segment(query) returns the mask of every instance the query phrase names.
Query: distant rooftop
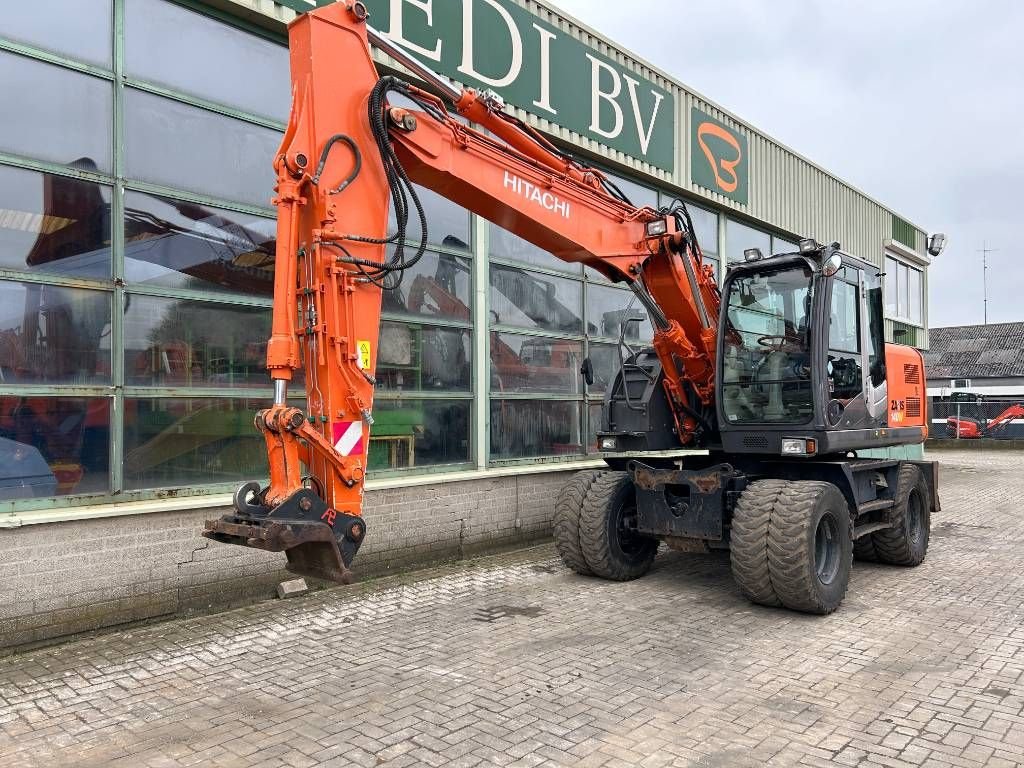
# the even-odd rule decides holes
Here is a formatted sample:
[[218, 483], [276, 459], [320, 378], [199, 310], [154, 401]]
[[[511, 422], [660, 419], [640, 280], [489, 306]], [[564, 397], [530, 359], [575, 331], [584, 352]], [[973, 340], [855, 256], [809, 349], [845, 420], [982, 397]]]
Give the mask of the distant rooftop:
[[999, 323], [999, 324], [934, 327], [930, 329], [930, 349], [924, 353], [928, 375], [933, 378], [975, 378], [1024, 377], [1024, 322]]

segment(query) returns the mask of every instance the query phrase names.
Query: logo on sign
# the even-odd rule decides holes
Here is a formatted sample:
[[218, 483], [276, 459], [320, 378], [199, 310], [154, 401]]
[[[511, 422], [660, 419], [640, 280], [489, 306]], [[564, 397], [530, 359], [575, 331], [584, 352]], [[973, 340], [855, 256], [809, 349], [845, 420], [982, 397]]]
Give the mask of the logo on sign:
[[696, 108], [691, 111], [691, 181], [743, 204], [748, 203], [748, 179], [747, 136]]

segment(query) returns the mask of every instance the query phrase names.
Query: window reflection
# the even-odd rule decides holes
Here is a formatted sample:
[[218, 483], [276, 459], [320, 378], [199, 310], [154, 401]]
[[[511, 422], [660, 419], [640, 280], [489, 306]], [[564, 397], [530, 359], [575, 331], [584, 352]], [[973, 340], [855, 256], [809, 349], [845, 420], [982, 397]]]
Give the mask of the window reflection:
[[12, 269], [109, 280], [111, 274], [110, 227], [110, 187], [61, 176], [14, 168], [0, 166], [0, 266]]
[[581, 314], [582, 283], [573, 280], [531, 273], [518, 268], [493, 263], [490, 267], [490, 307], [492, 324], [534, 328], [576, 334], [582, 333], [583, 324]]
[[597, 394], [603, 394], [609, 387], [621, 368], [621, 360], [628, 356], [628, 352], [624, 349], [620, 353], [618, 345], [590, 343], [589, 353], [594, 373], [594, 384], [587, 387], [588, 393], [592, 395]]
[[286, 121], [290, 100], [288, 51], [286, 47], [164, 0], [128, 0], [125, 11], [125, 64], [128, 75], [158, 83], [223, 104], [231, 105], [250, 112]]
[[431, 327], [410, 323], [383, 322], [380, 328], [378, 361], [376, 374], [377, 388], [382, 391], [410, 390], [415, 391], [443, 390], [450, 391], [469, 391], [471, 386], [472, 332], [468, 329]]
[[38, 46], [110, 68], [112, 44], [110, 0], [91, 0], [87, 2], [69, 2], [65, 0], [33, 0], [29, 3], [4, 3], [3, 37]]
[[489, 250], [492, 257], [508, 259], [546, 268], [573, 273], [579, 273], [580, 265], [563, 261], [503, 228], [493, 224], [489, 224]]
[[108, 488], [109, 441], [110, 437], [110, 400], [103, 398], [7, 397], [0, 398], [0, 500], [105, 492]]
[[270, 207], [275, 176], [271, 162], [281, 138], [279, 132], [128, 87], [124, 92], [125, 115], [125, 163], [127, 175], [132, 178], [189, 190], [222, 199]]
[[581, 392], [581, 378], [578, 373], [582, 359], [582, 343], [578, 342], [513, 334], [492, 332], [490, 345], [491, 367], [491, 391], [493, 395], [505, 392], [523, 392], [577, 394]]
[[125, 377], [128, 384], [158, 386], [244, 387], [269, 387], [265, 363], [266, 347], [270, 332], [271, 312], [269, 308], [239, 306], [131, 295], [125, 313]]
[[73, 164], [77, 158], [86, 158], [79, 166], [109, 172], [111, 167], [113, 90], [110, 82], [54, 65], [0, 50], [0, 101], [5, 107], [0, 125], [0, 149], [18, 154], [61, 164]]
[[[430, 244], [456, 250], [469, 250], [471, 241], [469, 212], [438, 193], [415, 184], [414, 186], [425, 214], [428, 232], [427, 240]], [[416, 208], [410, 198], [409, 203], [410, 212], [406, 232], [406, 241], [419, 242], [422, 236], [421, 226]], [[393, 205], [389, 204], [388, 233], [394, 233], [397, 229], [396, 217]]]
[[771, 251], [771, 235], [734, 220], [730, 219], [726, 221], [726, 253], [728, 262], [744, 261], [744, 249], [759, 248], [763, 255], [769, 255]]
[[653, 337], [653, 329], [646, 311], [631, 291], [597, 285], [587, 284], [587, 334], [618, 339], [625, 325], [623, 336], [627, 340], [641, 340], [650, 341]]
[[205, 484], [235, 482], [266, 476], [268, 472], [266, 449], [262, 436], [253, 427], [252, 420], [254, 411], [265, 405], [265, 401], [238, 399], [192, 399], [188, 398], [146, 399], [127, 398], [125, 404], [125, 429], [124, 478], [127, 489], [158, 487], [187, 487]]
[[471, 295], [472, 275], [469, 261], [449, 254], [440, 254], [427, 251], [415, 265], [405, 270], [401, 284], [395, 290], [388, 290], [383, 293], [382, 308], [385, 312], [443, 317], [452, 320], [471, 321]]
[[372, 470], [399, 469], [468, 462], [470, 457], [470, 424], [471, 400], [410, 400], [404, 399], [400, 401], [377, 400], [373, 409], [374, 420], [369, 445], [368, 467]]
[[107, 292], [28, 283], [1, 281], [0, 286], [0, 384], [44, 383], [49, 384], [84, 384], [110, 382], [110, 346], [111, 296]]
[[233, 290], [251, 295], [272, 296], [276, 237], [276, 220], [136, 192], [126, 192], [125, 197], [125, 276], [128, 281], [177, 288]]
[[581, 422], [581, 403], [564, 401], [493, 400], [490, 405], [491, 427], [491, 458], [496, 459], [575, 454], [584, 453], [584, 439]]

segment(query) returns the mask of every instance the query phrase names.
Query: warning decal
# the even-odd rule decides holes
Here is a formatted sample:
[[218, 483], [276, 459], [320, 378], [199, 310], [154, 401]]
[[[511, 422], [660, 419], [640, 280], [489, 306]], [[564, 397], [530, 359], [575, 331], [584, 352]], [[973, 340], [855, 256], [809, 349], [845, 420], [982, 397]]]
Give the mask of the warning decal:
[[363, 455], [364, 451], [364, 443], [362, 425], [362, 421], [342, 421], [334, 423], [333, 428], [334, 448], [343, 456]]
[[371, 343], [365, 340], [357, 341], [358, 355], [358, 362], [359, 368], [365, 370], [371, 368]]

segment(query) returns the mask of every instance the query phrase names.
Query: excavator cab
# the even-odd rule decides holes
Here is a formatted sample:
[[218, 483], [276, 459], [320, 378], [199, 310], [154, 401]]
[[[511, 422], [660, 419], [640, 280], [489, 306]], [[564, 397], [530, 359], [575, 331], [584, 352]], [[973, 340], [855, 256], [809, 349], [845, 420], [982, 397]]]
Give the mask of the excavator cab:
[[[698, 413], [702, 427], [696, 446], [729, 453], [810, 456], [920, 442], [925, 439], [923, 359], [917, 349], [885, 343], [880, 268], [842, 251], [838, 244], [823, 246], [809, 238], [800, 242], [800, 251], [764, 257], [756, 248], [746, 252], [744, 261], [732, 266], [726, 276], [718, 322], [716, 404], [712, 412]], [[677, 448], [670, 409], [664, 395], [662, 364], [653, 350], [640, 352], [628, 360], [606, 396], [603, 428], [598, 434], [602, 449], [612, 455]], [[612, 466], [626, 465], [609, 456]]]
[[[720, 396], [717, 401], [718, 426], [723, 449], [730, 452], [804, 456], [894, 445], [925, 439], [921, 353], [908, 347], [887, 346], [884, 339], [881, 274], [878, 267], [840, 250], [838, 242], [825, 247], [809, 239], [801, 241], [799, 252], [763, 258], [757, 251], [747, 252], [745, 261], [730, 268], [723, 290], [718, 355]], [[914, 388], [907, 412], [906, 376]], [[889, 381], [897, 373], [899, 381]]]

